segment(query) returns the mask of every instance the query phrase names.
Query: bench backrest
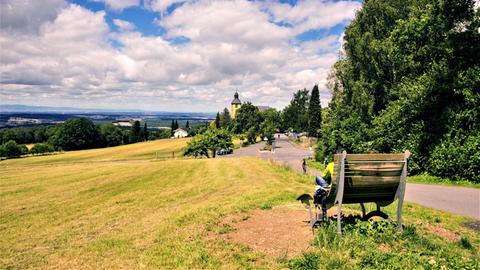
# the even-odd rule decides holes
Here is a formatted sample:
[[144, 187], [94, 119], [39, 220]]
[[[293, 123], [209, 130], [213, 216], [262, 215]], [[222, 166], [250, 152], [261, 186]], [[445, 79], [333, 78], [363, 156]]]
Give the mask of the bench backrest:
[[[401, 178], [403, 169], [406, 164], [407, 154], [346, 154], [344, 162], [344, 176], [343, 199], [343, 204], [375, 202], [382, 206], [388, 205], [394, 201]], [[338, 154], [334, 156], [334, 173], [332, 176], [332, 194], [327, 199], [327, 204], [333, 204], [339, 187], [337, 182], [340, 179], [341, 161], [343, 154]]]

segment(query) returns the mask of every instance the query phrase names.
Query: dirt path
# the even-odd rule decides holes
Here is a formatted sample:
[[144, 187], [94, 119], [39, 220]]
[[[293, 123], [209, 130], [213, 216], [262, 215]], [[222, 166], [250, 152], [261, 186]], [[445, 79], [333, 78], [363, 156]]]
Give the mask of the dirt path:
[[[480, 189], [461, 187], [407, 183], [405, 200], [409, 202], [417, 203], [424, 206], [461, 215], [473, 218], [480, 220]], [[264, 146], [264, 142], [236, 150], [233, 155], [228, 155], [232, 157], [239, 156], [254, 156], [265, 159], [270, 159], [283, 164], [287, 165], [300, 172], [302, 171], [301, 162], [304, 157], [309, 157], [313, 155], [313, 151], [299, 148], [292, 145], [292, 144], [285, 135], [281, 134], [279, 139], [276, 140], [276, 144], [275, 153], [258, 151]], [[320, 173], [314, 170], [309, 169], [308, 174], [315, 175]]]

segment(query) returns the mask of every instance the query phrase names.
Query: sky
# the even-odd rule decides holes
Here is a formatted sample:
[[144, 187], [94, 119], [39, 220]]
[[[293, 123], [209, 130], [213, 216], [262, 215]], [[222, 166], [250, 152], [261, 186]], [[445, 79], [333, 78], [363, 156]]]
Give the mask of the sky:
[[239, 92], [241, 101], [250, 101], [257, 105], [265, 105], [281, 109], [289, 103], [295, 90], [310, 89], [317, 83], [319, 87], [322, 105], [327, 106], [331, 95], [325, 84], [329, 70], [338, 57], [342, 45], [344, 29], [362, 6], [360, 1], [287, 0], [276, 1], [218, 0], [33, 0], [1, 0], [0, 5], [0, 104], [16, 104], [107, 109], [129, 109], [155, 111], [215, 112], [229, 107], [235, 91]]

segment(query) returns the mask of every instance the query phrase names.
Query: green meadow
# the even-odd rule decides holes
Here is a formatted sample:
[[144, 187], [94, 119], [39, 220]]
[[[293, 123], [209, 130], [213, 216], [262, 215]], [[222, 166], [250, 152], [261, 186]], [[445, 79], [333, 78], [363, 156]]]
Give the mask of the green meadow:
[[[212, 159], [155, 159], [156, 151], [167, 157], [171, 152], [180, 153], [187, 140], [161, 140], [151, 142], [101, 149], [69, 152], [56, 155], [0, 161], [0, 269], [286, 269], [364, 269], [478, 269], [479, 232], [465, 225], [470, 219], [407, 203], [404, 209], [405, 229], [403, 233], [393, 232], [387, 222], [364, 222], [345, 226], [345, 235], [341, 238], [337, 236], [331, 226], [318, 229], [308, 252], [298, 258], [271, 258], [245, 245], [229, 242], [218, 236], [233, 229], [222, 222], [226, 216], [247, 215], [257, 208], [268, 210], [275, 205], [295, 204], [296, 195], [313, 190], [312, 180], [285, 167], [252, 157]], [[351, 206], [350, 213], [359, 213], [359, 208]], [[393, 216], [395, 205], [386, 208]]]

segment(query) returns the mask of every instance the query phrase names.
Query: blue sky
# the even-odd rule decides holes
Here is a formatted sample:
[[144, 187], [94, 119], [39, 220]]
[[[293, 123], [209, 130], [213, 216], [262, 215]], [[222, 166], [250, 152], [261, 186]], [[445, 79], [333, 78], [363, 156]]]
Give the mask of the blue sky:
[[280, 109], [288, 103], [294, 91], [319, 85], [323, 106], [327, 105], [331, 95], [325, 85], [327, 75], [341, 48], [343, 31], [362, 4], [356, 1], [325, 1], [313, 0], [291, 1], [251, 1], [243, 0], [223, 1], [201, 0], [65, 0], [21, 1], [6, 0], [0, 3], [2, 26], [0, 31], [1, 45], [10, 49], [0, 57], [0, 100], [8, 104], [49, 105], [115, 109], [120, 108], [171, 111], [216, 111], [228, 106], [234, 92], [239, 91], [241, 99], [251, 101], [259, 105], [268, 105]]

